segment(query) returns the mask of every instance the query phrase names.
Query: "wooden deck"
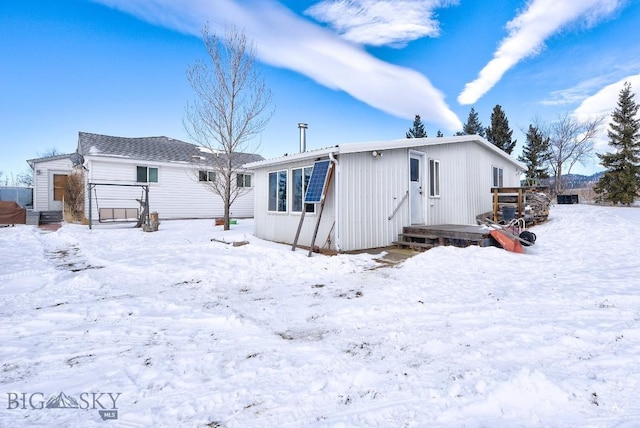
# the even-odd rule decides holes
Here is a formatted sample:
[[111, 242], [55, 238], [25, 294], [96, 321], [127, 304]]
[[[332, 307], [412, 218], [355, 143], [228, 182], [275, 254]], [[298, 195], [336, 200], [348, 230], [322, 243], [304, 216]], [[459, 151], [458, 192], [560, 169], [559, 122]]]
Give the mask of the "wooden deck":
[[471, 245], [475, 245], [483, 247], [495, 245], [495, 242], [487, 229], [480, 226], [466, 225], [455, 225], [448, 224], [444, 225], [440, 225], [422, 226], [416, 225], [404, 227], [403, 232], [398, 235], [398, 241], [393, 242], [400, 247], [409, 248], [416, 250], [425, 250], [435, 246], [446, 245], [451, 245], [459, 247], [465, 247]]

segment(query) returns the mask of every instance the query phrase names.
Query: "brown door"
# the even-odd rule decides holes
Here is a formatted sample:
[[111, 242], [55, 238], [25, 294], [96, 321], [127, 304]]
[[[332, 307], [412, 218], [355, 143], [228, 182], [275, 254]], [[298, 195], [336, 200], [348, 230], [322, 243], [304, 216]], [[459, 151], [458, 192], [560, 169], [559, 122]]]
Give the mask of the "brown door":
[[63, 174], [53, 173], [51, 182], [52, 186], [50, 197], [49, 210], [54, 210], [59, 211], [63, 210], [63, 204], [65, 189], [67, 184], [68, 176], [67, 174]]

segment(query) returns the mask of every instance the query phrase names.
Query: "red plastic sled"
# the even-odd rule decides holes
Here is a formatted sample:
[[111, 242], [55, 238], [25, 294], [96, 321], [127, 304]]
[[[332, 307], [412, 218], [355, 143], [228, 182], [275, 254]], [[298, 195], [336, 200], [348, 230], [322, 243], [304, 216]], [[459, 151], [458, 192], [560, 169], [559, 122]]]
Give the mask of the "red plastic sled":
[[494, 230], [490, 230], [490, 234], [505, 250], [518, 253], [524, 253], [524, 249], [522, 245], [519, 240], [506, 232], [502, 230], [492, 229]]

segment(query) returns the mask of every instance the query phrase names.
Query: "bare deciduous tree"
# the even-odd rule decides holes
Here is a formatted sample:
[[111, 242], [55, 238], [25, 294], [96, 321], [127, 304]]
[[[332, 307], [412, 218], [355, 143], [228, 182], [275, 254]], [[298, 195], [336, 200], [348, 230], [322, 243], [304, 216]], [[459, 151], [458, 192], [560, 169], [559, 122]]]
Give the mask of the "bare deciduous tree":
[[49, 148], [42, 152], [38, 153], [38, 156], [43, 157], [41, 158], [57, 156], [64, 154], [61, 151], [54, 147], [50, 148]]
[[215, 172], [214, 178], [206, 177], [200, 181], [212, 191], [221, 197], [224, 205], [224, 229], [229, 230], [230, 208], [235, 199], [248, 190], [239, 182], [238, 173], [248, 157], [245, 153], [255, 153], [260, 145], [253, 138], [264, 130], [273, 112], [269, 108], [271, 100], [271, 93], [255, 66], [255, 48], [252, 42], [248, 40], [244, 32], [234, 27], [228, 28], [224, 36], [220, 37], [205, 27], [202, 32], [202, 38], [209, 58], [206, 62], [198, 61], [187, 70], [188, 80], [196, 95], [195, 100], [187, 105], [185, 118], [183, 124], [192, 141], [206, 149], [201, 159], [195, 166], [196, 170], [204, 164]]
[[78, 168], [69, 174], [66, 185], [64, 189], [64, 193], [65, 211], [68, 212], [72, 220], [76, 222], [82, 221], [84, 215], [85, 197], [84, 174], [82, 169]]
[[27, 187], [32, 187], [33, 185], [33, 172], [30, 168], [26, 168], [17, 174], [16, 180], [18, 184], [19, 185]]
[[562, 193], [563, 189], [562, 175], [569, 174], [576, 163], [584, 164], [592, 158], [594, 149], [594, 140], [604, 120], [604, 116], [582, 120], [565, 113], [560, 115], [554, 122], [546, 123], [536, 120], [535, 126], [541, 131], [544, 136], [549, 138], [550, 142], [551, 158], [548, 162], [554, 177], [554, 189], [556, 194]]

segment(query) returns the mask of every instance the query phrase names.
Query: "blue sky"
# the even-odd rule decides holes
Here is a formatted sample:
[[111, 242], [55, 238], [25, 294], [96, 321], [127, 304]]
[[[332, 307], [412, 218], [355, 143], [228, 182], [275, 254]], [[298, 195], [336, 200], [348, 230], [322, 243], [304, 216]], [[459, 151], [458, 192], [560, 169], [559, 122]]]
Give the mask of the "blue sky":
[[[307, 147], [311, 149], [342, 143], [403, 138], [416, 114], [420, 114], [430, 136], [455, 134], [474, 107], [486, 127], [493, 107], [500, 103], [519, 142], [513, 154], [520, 155], [524, 138], [522, 132], [534, 118], [550, 121], [567, 112], [581, 118], [611, 114], [624, 81], [631, 81], [635, 93], [640, 92], [640, 0], [621, 0], [309, 0], [1, 0], [0, 5], [0, 169], [6, 176], [27, 170], [26, 160], [52, 149], [74, 152], [79, 131], [129, 137], [164, 135], [189, 141], [182, 124], [186, 103], [194, 97], [185, 75], [189, 65], [206, 56], [199, 32], [207, 21], [214, 31], [223, 31], [225, 24], [236, 24], [255, 42], [260, 70], [273, 94], [274, 116], [260, 138], [260, 154], [268, 158], [298, 151], [298, 122], [308, 122]], [[594, 162], [571, 172], [588, 173], [602, 169]], [[605, 128], [596, 148], [606, 150]]]

